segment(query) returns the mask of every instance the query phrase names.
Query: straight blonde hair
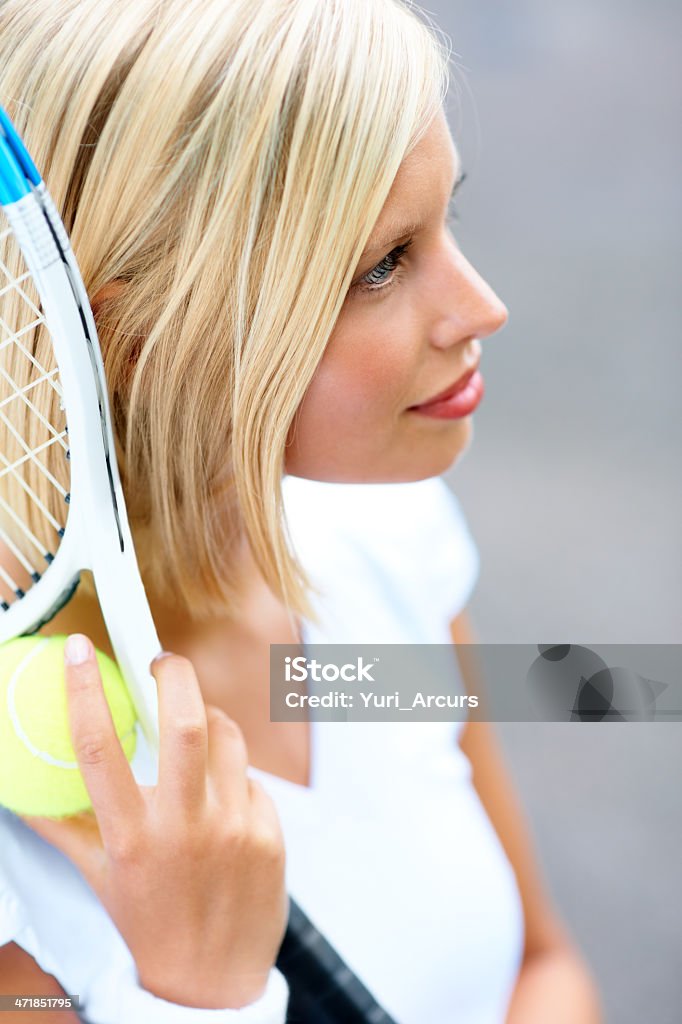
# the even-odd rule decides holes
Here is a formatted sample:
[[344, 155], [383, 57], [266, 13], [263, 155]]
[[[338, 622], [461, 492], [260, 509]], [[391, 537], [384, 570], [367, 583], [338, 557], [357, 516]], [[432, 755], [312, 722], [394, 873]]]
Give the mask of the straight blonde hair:
[[29, 148], [63, 217], [90, 296], [104, 296], [94, 309], [109, 388], [120, 470], [143, 580], [154, 593], [183, 607], [191, 618], [236, 614], [241, 604], [233, 567], [237, 547], [246, 539], [265, 581], [290, 610], [317, 622], [308, 592], [315, 589], [294, 555], [281, 494], [287, 436], [339, 316], [353, 273], [403, 160], [420, 139], [447, 95], [448, 46], [411, 4], [394, 0], [66, 0], [0, 1], [0, 99]]

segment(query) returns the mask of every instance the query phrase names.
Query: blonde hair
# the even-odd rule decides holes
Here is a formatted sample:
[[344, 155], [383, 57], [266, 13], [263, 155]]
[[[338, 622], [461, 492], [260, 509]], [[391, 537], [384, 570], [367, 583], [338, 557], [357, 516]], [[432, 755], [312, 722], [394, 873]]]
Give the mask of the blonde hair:
[[193, 617], [235, 611], [241, 602], [229, 565], [244, 536], [267, 583], [291, 610], [317, 621], [307, 593], [313, 586], [293, 554], [281, 494], [287, 435], [341, 310], [352, 276], [401, 163], [422, 136], [447, 94], [449, 54], [442, 38], [407, 3], [397, 0], [57, 0], [5, 0], [0, 7], [0, 99], [29, 148], [63, 217], [90, 296], [119, 281], [95, 309], [113, 413], [121, 474], [143, 579], [157, 593], [169, 596]]

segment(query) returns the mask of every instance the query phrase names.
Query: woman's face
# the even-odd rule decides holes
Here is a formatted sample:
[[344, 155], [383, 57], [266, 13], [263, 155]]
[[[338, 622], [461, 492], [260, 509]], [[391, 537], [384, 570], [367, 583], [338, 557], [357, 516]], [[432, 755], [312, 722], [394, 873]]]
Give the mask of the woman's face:
[[408, 482], [438, 475], [447, 470], [467, 448], [472, 436], [471, 410], [483, 392], [480, 376], [445, 410], [446, 418], [412, 408], [440, 394], [477, 366], [481, 355], [480, 341], [503, 326], [508, 316], [506, 307], [462, 255], [447, 225], [452, 192], [460, 174], [458, 159], [446, 121], [442, 112], [419, 144], [403, 162], [356, 273], [330, 341], [293, 422], [286, 449], [286, 471], [293, 475], [327, 482]]

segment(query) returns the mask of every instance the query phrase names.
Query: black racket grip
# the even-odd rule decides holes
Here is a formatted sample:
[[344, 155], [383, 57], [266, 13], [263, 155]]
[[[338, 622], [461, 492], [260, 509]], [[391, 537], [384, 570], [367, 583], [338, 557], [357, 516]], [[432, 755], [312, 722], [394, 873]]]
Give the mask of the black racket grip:
[[398, 1024], [379, 1004], [371, 993], [345, 963], [334, 948], [316, 927], [293, 899], [289, 898], [289, 916], [287, 929], [275, 964], [288, 981], [290, 993], [287, 1015], [287, 1024]]

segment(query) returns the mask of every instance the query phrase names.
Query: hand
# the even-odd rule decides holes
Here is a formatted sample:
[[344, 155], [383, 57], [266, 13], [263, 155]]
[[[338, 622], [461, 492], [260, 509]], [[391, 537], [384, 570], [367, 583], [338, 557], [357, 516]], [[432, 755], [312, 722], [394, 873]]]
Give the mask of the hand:
[[247, 751], [240, 728], [227, 714], [203, 701], [193, 664], [179, 655], [162, 655], [150, 665], [158, 688], [160, 744], [157, 786], [138, 786], [118, 739], [103, 691], [92, 645], [88, 639], [86, 661], [76, 664], [65, 661], [67, 699], [72, 742], [94, 811], [61, 820], [25, 816], [23, 820], [74, 862], [109, 914], [133, 955], [141, 985], [162, 999], [194, 1007], [237, 1008], [255, 1001], [263, 992], [286, 928], [288, 905], [284, 882], [284, 844], [276, 809], [261, 785], [246, 775]]

